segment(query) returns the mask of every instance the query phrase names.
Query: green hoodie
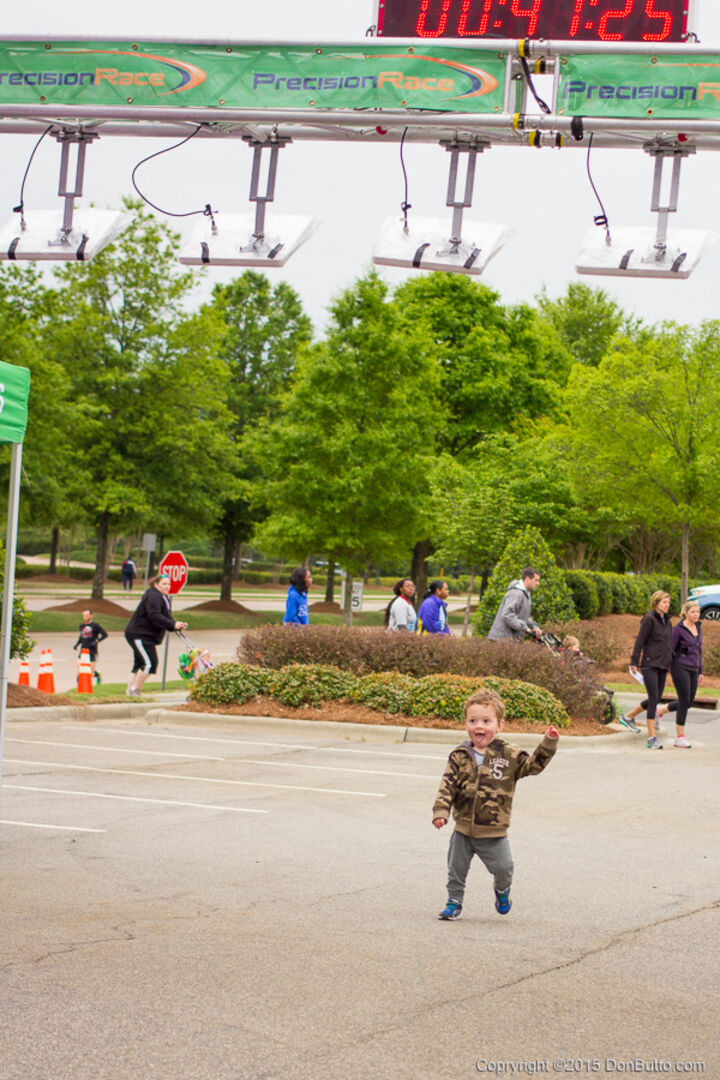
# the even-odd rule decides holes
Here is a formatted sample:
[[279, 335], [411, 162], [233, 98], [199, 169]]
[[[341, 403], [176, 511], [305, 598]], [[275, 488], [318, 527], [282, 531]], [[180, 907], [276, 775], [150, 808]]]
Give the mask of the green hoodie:
[[462, 743], [450, 754], [434, 804], [432, 817], [449, 820], [451, 808], [457, 831], [472, 838], [498, 837], [505, 836], [509, 830], [515, 785], [518, 779], [541, 772], [555, 754], [559, 740], [545, 736], [531, 754], [509, 744], [497, 736], [487, 748], [481, 767], [477, 767], [472, 744], [469, 740]]

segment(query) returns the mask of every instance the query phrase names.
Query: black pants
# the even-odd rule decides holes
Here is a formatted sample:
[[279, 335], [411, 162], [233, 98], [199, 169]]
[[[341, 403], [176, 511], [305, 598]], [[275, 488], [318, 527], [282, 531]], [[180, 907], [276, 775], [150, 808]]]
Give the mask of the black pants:
[[685, 724], [688, 710], [694, 700], [697, 690], [699, 674], [698, 670], [686, 667], [674, 661], [671, 669], [673, 681], [677, 692], [678, 702], [676, 724], [682, 728]]
[[654, 719], [657, 705], [662, 697], [664, 690], [667, 674], [667, 670], [654, 667], [642, 667], [641, 671], [648, 695], [648, 704], [646, 712], [648, 719]]

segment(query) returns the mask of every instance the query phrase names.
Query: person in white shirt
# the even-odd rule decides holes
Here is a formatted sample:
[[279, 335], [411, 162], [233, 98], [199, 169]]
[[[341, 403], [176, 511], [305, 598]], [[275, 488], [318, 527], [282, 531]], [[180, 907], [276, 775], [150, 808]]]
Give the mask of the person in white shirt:
[[417, 615], [413, 606], [412, 601], [415, 591], [415, 586], [411, 579], [405, 578], [397, 582], [393, 589], [395, 597], [388, 605], [385, 612], [385, 627], [389, 630], [399, 630], [414, 633], [417, 625]]

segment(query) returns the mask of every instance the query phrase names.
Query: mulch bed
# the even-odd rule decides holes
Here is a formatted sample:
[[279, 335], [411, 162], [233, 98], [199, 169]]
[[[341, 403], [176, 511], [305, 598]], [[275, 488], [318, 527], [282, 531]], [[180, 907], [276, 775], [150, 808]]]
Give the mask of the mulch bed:
[[210, 601], [206, 601], [183, 610], [186, 612], [196, 611], [223, 612], [249, 616], [263, 620], [265, 616], [249, 609], [240, 603], [230, 600], [214, 600]]
[[319, 613], [342, 614], [342, 608], [337, 602], [323, 601], [317, 601], [309, 605], [309, 611], [313, 611]]
[[47, 694], [32, 687], [8, 682], [7, 691], [7, 708], [43, 707], [77, 705], [79, 701], [60, 695]]
[[[282, 705], [272, 698], [264, 695], [259, 695], [248, 702], [215, 707], [199, 702], [189, 702], [177, 707], [174, 711], [207, 713], [236, 716], [257, 716], [353, 723], [362, 723], [370, 725], [388, 725], [434, 729], [456, 727], [449, 722], [426, 717], [409, 717], [404, 715], [379, 712], [361, 704], [343, 701], [333, 701], [322, 707], [305, 706], [297, 707]], [[563, 733], [584, 736], [613, 733], [607, 727], [591, 720], [576, 720]], [[547, 724], [513, 720], [506, 723], [503, 729], [505, 733], [530, 733], [542, 735], [547, 728]], [[457, 727], [459, 739], [464, 737], [464, 726], [460, 723]]]
[[45, 610], [53, 612], [82, 612], [89, 609], [95, 614], [103, 614], [128, 618], [129, 614], [128, 609], [106, 599], [77, 599], [61, 605], [51, 607]]

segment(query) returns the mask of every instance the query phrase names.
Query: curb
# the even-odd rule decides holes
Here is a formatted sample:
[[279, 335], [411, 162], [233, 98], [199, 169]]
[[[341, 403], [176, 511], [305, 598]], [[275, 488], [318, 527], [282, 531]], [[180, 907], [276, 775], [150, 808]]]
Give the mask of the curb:
[[[436, 729], [409, 727], [402, 725], [379, 725], [281, 718], [226, 714], [191, 712], [184, 713], [162, 708], [153, 708], [147, 712], [145, 718], [148, 723], [199, 724], [211, 726], [233, 726], [291, 734], [315, 732], [330, 735], [355, 736], [363, 739], [399, 743], [449, 744], [456, 745], [462, 740], [465, 734], [463, 729]], [[586, 748], [595, 749], [615, 747], [620, 742], [637, 742], [637, 736], [615, 725], [610, 725], [614, 736], [564, 736], [561, 731], [561, 741], [573, 739], [574, 749]], [[508, 741], [518, 746], [534, 748], [542, 736], [538, 734], [522, 733], [508, 733]]]
[[[123, 719], [144, 718], [148, 724], [166, 723], [246, 728], [287, 734], [314, 733], [385, 742], [456, 745], [464, 738], [464, 729], [424, 728], [401, 725], [379, 725], [228, 714], [189, 712], [181, 712], [160, 706], [155, 701], [90, 705], [16, 708], [7, 710], [8, 722], [68, 720], [91, 722], [95, 719]], [[580, 736], [564, 735], [561, 731], [561, 740], [574, 749], [598, 749], [616, 747], [619, 742], [638, 742], [638, 736], [612, 723], [609, 727], [614, 735]], [[508, 740], [517, 746], [534, 748], [542, 735], [526, 733], [508, 733]]]
[[81, 703], [71, 706], [59, 706], [16, 708], [7, 709], [6, 713], [8, 721], [24, 721], [75, 720], [88, 722], [98, 718], [113, 719], [143, 716], [151, 709], [157, 707], [155, 702], [129, 703], [98, 705], [86, 705]]

